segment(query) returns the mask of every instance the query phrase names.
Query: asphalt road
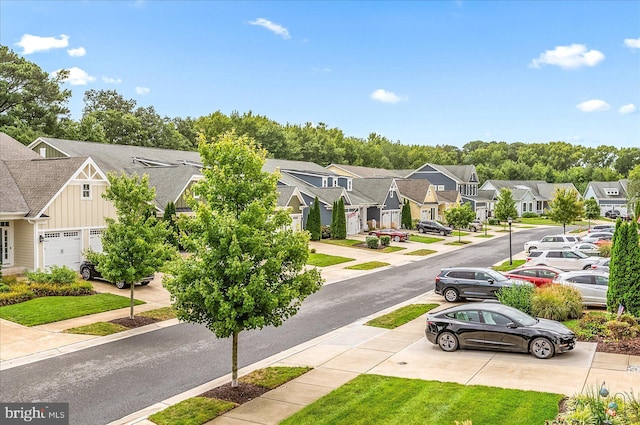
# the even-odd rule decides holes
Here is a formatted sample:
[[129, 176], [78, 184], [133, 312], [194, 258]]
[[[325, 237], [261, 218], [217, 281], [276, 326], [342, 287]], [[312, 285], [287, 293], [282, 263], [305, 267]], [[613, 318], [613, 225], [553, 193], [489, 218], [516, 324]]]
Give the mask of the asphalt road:
[[[70, 424], [87, 425], [99, 425], [111, 422], [153, 404], [229, 373], [231, 369], [231, 339], [219, 340], [203, 326], [181, 324], [0, 372], [0, 400], [4, 402], [70, 402]], [[509, 256], [508, 238], [502, 237], [488, 240], [481, 244], [472, 245], [446, 255], [431, 258], [326, 286], [305, 300], [298, 314], [278, 328], [269, 327], [259, 331], [241, 332], [239, 340], [239, 367], [246, 366], [433, 289], [435, 276], [443, 266], [488, 266]], [[525, 241], [535, 239], [549, 233], [549, 229], [532, 229], [511, 234], [514, 252], [520, 251]]]

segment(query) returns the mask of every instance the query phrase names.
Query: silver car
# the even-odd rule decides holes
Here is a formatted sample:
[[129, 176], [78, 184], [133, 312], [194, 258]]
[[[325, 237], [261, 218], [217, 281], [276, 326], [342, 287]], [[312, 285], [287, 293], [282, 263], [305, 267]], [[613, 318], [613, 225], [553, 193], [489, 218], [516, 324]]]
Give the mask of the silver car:
[[583, 301], [583, 305], [592, 306], [606, 306], [607, 302], [607, 294], [609, 277], [609, 273], [595, 270], [589, 270], [585, 271], [581, 271], [565, 272], [560, 274], [554, 279], [553, 283], [557, 283], [575, 288], [581, 293]]
[[610, 259], [608, 256], [607, 258], [603, 258], [599, 259], [596, 263], [592, 264], [591, 268], [592, 270], [596, 270], [609, 273], [609, 269]]
[[570, 248], [572, 250], [579, 251], [584, 253], [590, 256], [599, 256], [600, 254], [600, 248], [599, 246], [592, 243], [586, 242], [582, 242], [580, 243], [575, 245]]

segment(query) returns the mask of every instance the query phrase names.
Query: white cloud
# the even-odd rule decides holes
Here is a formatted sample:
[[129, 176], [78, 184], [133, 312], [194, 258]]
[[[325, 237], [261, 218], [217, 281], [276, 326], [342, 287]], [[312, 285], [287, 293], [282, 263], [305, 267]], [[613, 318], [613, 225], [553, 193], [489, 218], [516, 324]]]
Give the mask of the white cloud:
[[[73, 67], [68, 69], [69, 75], [64, 81], [72, 85], [86, 85], [90, 82], [95, 81], [95, 77], [91, 76], [85, 71], [77, 67]], [[54, 76], [57, 75], [61, 70], [57, 70], [50, 75]]]
[[636, 111], [636, 108], [634, 104], [626, 104], [619, 108], [618, 112], [622, 114], [628, 114], [632, 113]]
[[538, 68], [545, 64], [558, 66], [563, 69], [576, 69], [585, 66], [593, 67], [604, 59], [605, 55], [599, 51], [595, 50], [591, 50], [587, 51], [587, 46], [580, 44], [572, 44], [568, 46], [558, 46], [553, 50], [548, 50], [541, 54], [538, 58], [533, 60], [529, 67]]
[[407, 97], [403, 97], [399, 96], [392, 92], [382, 89], [378, 89], [370, 94], [371, 99], [381, 102], [386, 103], [393, 103], [393, 104], [404, 101], [408, 100]]
[[605, 111], [610, 109], [610, 105], [605, 102], [605, 101], [597, 99], [593, 99], [578, 104], [576, 107], [584, 112], [588, 112]]
[[281, 36], [284, 39], [291, 39], [288, 29], [280, 25], [263, 18], [258, 18], [253, 21], [250, 21], [249, 24], [254, 25], [261, 26], [276, 34]]
[[115, 78], [103, 76], [102, 78], [103, 82], [110, 84], [118, 84], [122, 82], [123, 81], [119, 78]]
[[63, 34], [58, 37], [60, 38], [50, 37], [41, 37], [28, 34], [24, 34], [16, 45], [23, 48], [22, 54], [27, 55], [36, 52], [49, 50], [55, 48], [64, 48], [68, 46], [68, 36]]
[[86, 51], [84, 47], [80, 47], [78, 48], [68, 49], [67, 52], [70, 55], [68, 56], [77, 57], [81, 57], [86, 55]]
[[625, 39], [624, 42], [625, 46], [630, 47], [628, 48], [636, 49], [640, 48], [640, 38], [636, 38], [638, 39]]
[[146, 87], [135, 87], [135, 92], [139, 95], [145, 95], [149, 93], [150, 93], [150, 89]]

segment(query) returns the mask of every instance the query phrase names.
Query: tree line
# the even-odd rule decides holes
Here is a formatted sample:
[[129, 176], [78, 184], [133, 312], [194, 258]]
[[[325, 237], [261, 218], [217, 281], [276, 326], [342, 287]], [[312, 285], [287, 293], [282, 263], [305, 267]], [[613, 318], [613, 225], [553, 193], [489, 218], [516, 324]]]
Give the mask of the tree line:
[[238, 135], [251, 137], [273, 158], [314, 162], [323, 166], [333, 163], [402, 170], [412, 170], [428, 162], [445, 165], [475, 164], [480, 182], [490, 179], [517, 180], [543, 180], [549, 182], [573, 182], [582, 193], [589, 181], [613, 181], [627, 177], [630, 170], [640, 162], [640, 147], [625, 148], [603, 145], [594, 148], [558, 141], [533, 143], [472, 140], [463, 146], [403, 144], [372, 132], [365, 138], [345, 135], [341, 129], [328, 127], [325, 123], [283, 124], [251, 111], [242, 113], [235, 111], [227, 115], [219, 110], [199, 117], [169, 117], [160, 115], [153, 106], [138, 106], [135, 100], [126, 98], [114, 90], [89, 90], [85, 92], [82, 118], [71, 119], [67, 105], [72, 93], [63, 88], [64, 72], [51, 76], [34, 63], [28, 61], [4, 46], [0, 46], [0, 130], [26, 144], [42, 136], [106, 143], [123, 144], [183, 150], [197, 150], [198, 134], [210, 139], [233, 129]]

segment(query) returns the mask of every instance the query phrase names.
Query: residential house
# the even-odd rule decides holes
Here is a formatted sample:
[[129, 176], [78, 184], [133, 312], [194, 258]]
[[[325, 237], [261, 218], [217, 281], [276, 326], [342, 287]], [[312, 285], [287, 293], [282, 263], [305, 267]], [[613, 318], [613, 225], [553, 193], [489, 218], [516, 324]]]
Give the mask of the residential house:
[[556, 189], [566, 189], [578, 191], [572, 183], [548, 183], [544, 181], [534, 180], [487, 180], [480, 188], [481, 191], [492, 191], [494, 200], [497, 202], [501, 188], [507, 188], [511, 190], [513, 198], [516, 202], [516, 207], [519, 217], [524, 213], [531, 213], [542, 214], [549, 209], [549, 203], [554, 199]]
[[353, 180], [353, 188], [351, 196], [359, 204], [363, 206], [361, 214], [366, 220], [367, 225], [366, 229], [379, 228], [401, 228], [401, 196], [394, 178], [390, 177], [381, 177], [379, 178], [357, 178]]
[[407, 200], [409, 203], [412, 219], [425, 220], [434, 220], [438, 219], [439, 209], [438, 197], [435, 186], [431, 184], [428, 180], [422, 179], [396, 179], [396, 185], [403, 201]]
[[369, 167], [349, 165], [339, 164], [331, 164], [324, 168], [336, 174], [347, 176], [354, 178], [394, 177], [399, 178], [403, 178], [413, 172], [413, 170], [391, 170]]
[[628, 211], [628, 203], [627, 188], [628, 180], [622, 178], [622, 180], [607, 182], [589, 182], [584, 194], [584, 200], [593, 198], [597, 201], [601, 211], [601, 215], [604, 216], [607, 211], [618, 210], [622, 214], [626, 214]]
[[53, 265], [66, 266], [78, 271], [85, 250], [100, 248], [100, 235], [105, 226], [104, 217], [115, 217], [115, 207], [101, 196], [109, 185], [106, 176], [93, 159], [85, 156], [64, 158], [45, 159], [6, 134], [0, 132], [0, 255], [3, 267], [24, 270], [44, 269]]
[[460, 193], [456, 190], [444, 190], [436, 192], [438, 203], [438, 210], [436, 220], [445, 222], [445, 216], [444, 212], [449, 209], [457, 207], [462, 204], [462, 197]]

